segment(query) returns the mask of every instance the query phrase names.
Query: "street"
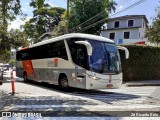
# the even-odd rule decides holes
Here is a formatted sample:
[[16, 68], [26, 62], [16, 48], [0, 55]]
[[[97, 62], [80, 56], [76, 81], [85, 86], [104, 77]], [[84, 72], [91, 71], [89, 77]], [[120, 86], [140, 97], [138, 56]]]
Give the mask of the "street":
[[[0, 88], [0, 111], [18, 111], [41, 112], [41, 111], [45, 112], [58, 111], [58, 113], [53, 115], [61, 116], [61, 117], [66, 115], [71, 116], [71, 115], [66, 113], [71, 112], [74, 117], [75, 111], [82, 111], [83, 116], [90, 116], [84, 113], [84, 111], [96, 111], [97, 115], [101, 114], [102, 116], [106, 116], [102, 113], [107, 110], [108, 112], [113, 111], [112, 113], [108, 113], [112, 116], [129, 117], [134, 117], [134, 112], [142, 112], [154, 114], [156, 116], [148, 116], [153, 117], [157, 119], [160, 117], [160, 97], [159, 93], [160, 89], [160, 86], [152, 86], [130, 87], [126, 87], [124, 84], [120, 89], [98, 90], [87, 90], [75, 89], [71, 88], [67, 91], [63, 91], [58, 88], [58, 86], [52, 85], [45, 83], [30, 82], [26, 83], [22, 82], [22, 79], [16, 77], [14, 72], [15, 84], [15, 94], [11, 95], [12, 90], [11, 86], [10, 77], [10, 71], [4, 73], [4, 79], [7, 80]], [[60, 112], [66, 112], [63, 116], [63, 114], [59, 115]], [[136, 117], [142, 117], [142, 113], [141, 115]]]

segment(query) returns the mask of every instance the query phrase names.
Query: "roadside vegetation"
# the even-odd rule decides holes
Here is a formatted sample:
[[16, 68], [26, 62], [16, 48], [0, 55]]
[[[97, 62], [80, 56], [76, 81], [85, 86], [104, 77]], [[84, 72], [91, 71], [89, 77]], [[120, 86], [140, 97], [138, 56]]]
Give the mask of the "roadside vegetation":
[[127, 47], [129, 51], [129, 59], [125, 59], [123, 51], [120, 51], [122, 65], [123, 77], [124, 82], [128, 81], [143, 80], [156, 80], [160, 79], [160, 47], [147, 46], [143, 45], [125, 45], [125, 47]]
[[155, 43], [158, 47], [159, 46], [160, 40], [160, 6], [155, 9], [156, 15], [153, 19], [153, 21], [151, 25], [147, 28], [145, 36], [149, 38], [148, 39], [151, 43]]

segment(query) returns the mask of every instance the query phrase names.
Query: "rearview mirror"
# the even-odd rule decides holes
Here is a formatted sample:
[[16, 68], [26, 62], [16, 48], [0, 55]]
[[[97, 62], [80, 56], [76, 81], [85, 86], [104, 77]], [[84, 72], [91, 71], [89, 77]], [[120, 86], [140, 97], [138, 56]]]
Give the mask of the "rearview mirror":
[[90, 57], [92, 54], [92, 47], [90, 43], [86, 41], [77, 41], [74, 43], [78, 44], [82, 44], [86, 46], [87, 50], [87, 53]]

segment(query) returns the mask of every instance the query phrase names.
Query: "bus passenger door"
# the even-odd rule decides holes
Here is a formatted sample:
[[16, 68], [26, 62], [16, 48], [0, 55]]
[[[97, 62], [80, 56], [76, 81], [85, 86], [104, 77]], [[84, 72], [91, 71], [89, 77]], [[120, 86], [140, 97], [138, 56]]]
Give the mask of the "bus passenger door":
[[83, 45], [78, 45], [77, 49], [76, 50], [76, 60], [75, 71], [75, 75], [76, 79], [75, 80], [77, 89], [78, 88], [86, 88], [86, 81], [84, 73], [86, 72], [87, 62], [88, 64], [87, 60], [88, 54], [87, 56], [86, 47]]
[[85, 88], [86, 86], [86, 81], [84, 73], [86, 71], [84, 69], [78, 66], [75, 66], [75, 84], [74, 85], [78, 88]]
[[87, 49], [85, 45], [76, 43], [76, 41], [85, 41], [84, 39], [80, 38], [71, 38], [73, 39], [68, 39], [68, 46], [69, 46], [72, 59], [73, 63], [74, 63], [75, 67], [73, 70], [72, 75], [72, 83], [71, 83], [73, 87], [82, 88], [86, 88], [86, 79], [84, 73], [86, 73], [86, 69], [88, 65], [88, 58]]

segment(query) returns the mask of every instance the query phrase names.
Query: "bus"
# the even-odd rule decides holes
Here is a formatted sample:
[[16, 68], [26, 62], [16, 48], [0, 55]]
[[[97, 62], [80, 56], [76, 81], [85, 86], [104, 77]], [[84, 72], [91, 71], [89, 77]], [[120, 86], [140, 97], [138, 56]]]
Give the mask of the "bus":
[[70, 87], [85, 89], [97, 89], [118, 88], [122, 85], [122, 71], [120, 57], [118, 49], [124, 50], [126, 59], [129, 57], [129, 52], [127, 48], [116, 45], [113, 40], [99, 36], [87, 34], [77, 33], [66, 34], [61, 36], [46, 40], [21, 49], [16, 52], [16, 76], [23, 78], [24, 82], [27, 82], [27, 80], [32, 80], [42, 82], [47, 82], [51, 84], [59, 85], [62, 89], [66, 89]]

